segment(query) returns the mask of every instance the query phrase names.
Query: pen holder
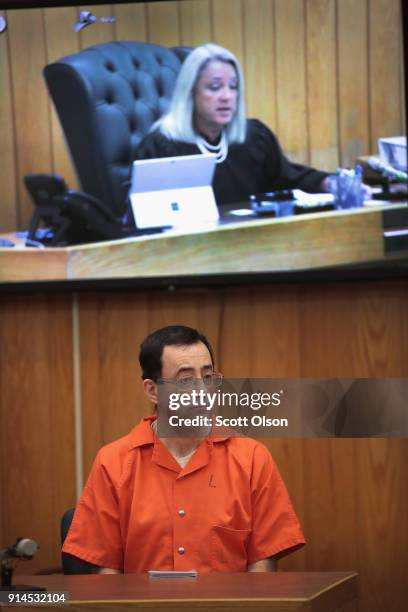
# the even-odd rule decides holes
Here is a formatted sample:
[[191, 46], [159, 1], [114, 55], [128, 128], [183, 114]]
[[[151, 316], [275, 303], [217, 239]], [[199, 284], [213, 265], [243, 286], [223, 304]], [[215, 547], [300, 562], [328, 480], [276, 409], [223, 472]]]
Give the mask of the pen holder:
[[362, 186], [362, 174], [361, 167], [357, 166], [356, 170], [348, 170], [342, 169], [338, 170], [336, 174], [329, 177], [329, 188], [335, 199], [336, 208], [341, 209], [357, 208], [363, 206], [364, 194]]

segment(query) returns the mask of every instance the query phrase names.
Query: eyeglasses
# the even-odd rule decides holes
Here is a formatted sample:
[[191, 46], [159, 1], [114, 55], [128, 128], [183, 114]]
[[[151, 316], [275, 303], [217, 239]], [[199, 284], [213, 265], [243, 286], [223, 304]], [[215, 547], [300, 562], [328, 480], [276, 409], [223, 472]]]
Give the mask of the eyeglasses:
[[223, 374], [218, 373], [205, 374], [202, 378], [195, 378], [190, 376], [186, 376], [174, 379], [169, 379], [161, 378], [157, 380], [158, 384], [164, 384], [168, 383], [183, 389], [191, 389], [204, 386], [208, 388], [220, 387], [222, 383], [223, 378]]

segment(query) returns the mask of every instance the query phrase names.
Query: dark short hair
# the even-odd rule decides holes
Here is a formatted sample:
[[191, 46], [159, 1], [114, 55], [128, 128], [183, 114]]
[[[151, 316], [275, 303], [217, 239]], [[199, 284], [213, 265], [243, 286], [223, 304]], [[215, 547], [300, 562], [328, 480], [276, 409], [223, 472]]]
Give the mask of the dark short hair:
[[210, 354], [213, 366], [214, 364], [214, 357], [212, 348], [206, 337], [194, 328], [181, 325], [171, 325], [159, 329], [147, 336], [141, 344], [139, 356], [139, 360], [142, 371], [142, 379], [151, 379], [156, 381], [161, 377], [162, 365], [162, 355], [165, 346], [184, 346], [196, 344], [201, 341], [207, 348]]

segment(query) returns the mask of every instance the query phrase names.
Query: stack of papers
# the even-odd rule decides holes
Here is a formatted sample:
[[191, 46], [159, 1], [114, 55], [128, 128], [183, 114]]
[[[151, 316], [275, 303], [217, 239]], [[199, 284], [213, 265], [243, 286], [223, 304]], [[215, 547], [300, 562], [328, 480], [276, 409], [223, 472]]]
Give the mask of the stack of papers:
[[187, 571], [162, 571], [152, 570], [148, 571], [149, 577], [152, 578], [193, 578], [197, 577], [198, 573], [195, 569]]

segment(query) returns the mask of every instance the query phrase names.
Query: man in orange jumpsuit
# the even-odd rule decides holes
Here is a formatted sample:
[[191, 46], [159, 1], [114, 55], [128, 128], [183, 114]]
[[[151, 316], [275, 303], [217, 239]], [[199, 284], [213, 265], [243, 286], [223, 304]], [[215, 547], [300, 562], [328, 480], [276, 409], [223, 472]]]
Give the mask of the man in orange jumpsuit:
[[[157, 433], [157, 415], [145, 418], [126, 436], [103, 447], [99, 452], [77, 507], [71, 527], [62, 550], [100, 567], [100, 573], [138, 573], [150, 570], [195, 570], [202, 572], [275, 571], [278, 558], [304, 545], [305, 541], [284, 484], [269, 452], [263, 444], [248, 438], [158, 438]], [[207, 339], [196, 330], [183, 326], [168, 326], [150, 334], [141, 345], [140, 360], [145, 394], [156, 405], [159, 379], [171, 380], [206, 379], [215, 375], [213, 352]]]

